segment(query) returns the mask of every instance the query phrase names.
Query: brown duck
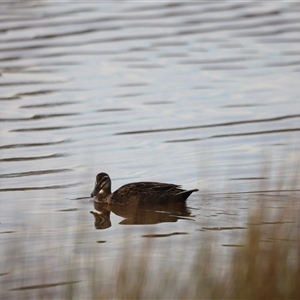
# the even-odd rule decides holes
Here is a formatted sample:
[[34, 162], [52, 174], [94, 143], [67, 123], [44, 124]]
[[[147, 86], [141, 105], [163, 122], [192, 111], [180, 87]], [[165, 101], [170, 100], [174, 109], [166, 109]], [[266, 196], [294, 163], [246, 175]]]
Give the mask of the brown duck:
[[95, 197], [94, 202], [113, 204], [131, 205], [152, 204], [164, 204], [174, 202], [185, 202], [186, 200], [193, 192], [198, 191], [198, 189], [187, 190], [181, 189], [179, 185], [171, 184], [167, 183], [151, 182], [139, 182], [131, 183], [124, 185], [112, 193], [111, 190], [111, 180], [108, 174], [104, 173], [99, 173], [96, 177], [95, 187], [92, 193], [91, 192], [91, 197]]

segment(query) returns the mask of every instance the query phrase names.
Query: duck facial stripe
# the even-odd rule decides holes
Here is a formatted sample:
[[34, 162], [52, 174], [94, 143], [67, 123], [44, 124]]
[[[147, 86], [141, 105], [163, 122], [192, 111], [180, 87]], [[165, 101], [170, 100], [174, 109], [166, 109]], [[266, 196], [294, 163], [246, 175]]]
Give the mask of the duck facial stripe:
[[109, 176], [104, 176], [98, 184], [101, 189], [105, 184], [106, 184], [108, 177]]

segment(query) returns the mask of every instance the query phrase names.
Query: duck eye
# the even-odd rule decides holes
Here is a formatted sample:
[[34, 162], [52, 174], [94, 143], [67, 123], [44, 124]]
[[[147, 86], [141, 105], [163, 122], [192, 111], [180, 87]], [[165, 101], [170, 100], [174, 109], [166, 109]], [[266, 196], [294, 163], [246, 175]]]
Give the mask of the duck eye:
[[100, 184], [101, 188], [102, 187], [106, 184], [108, 177], [106, 176], [104, 176], [101, 181]]

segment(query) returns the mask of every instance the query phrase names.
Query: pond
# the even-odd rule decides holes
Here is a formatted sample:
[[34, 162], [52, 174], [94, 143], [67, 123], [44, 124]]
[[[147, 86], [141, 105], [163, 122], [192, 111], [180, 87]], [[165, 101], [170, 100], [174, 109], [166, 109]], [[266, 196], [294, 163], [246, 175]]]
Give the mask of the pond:
[[[65, 284], [66, 269], [82, 270], [74, 275], [75, 286], [84, 287], [86, 283], [82, 278], [96, 266], [93, 255], [108, 273], [127, 250], [137, 257], [142, 255], [145, 240], [153, 240], [153, 267], [165, 263], [174, 266], [184, 258], [189, 266], [204, 236], [214, 236], [214, 252], [220, 253], [220, 260], [225, 268], [233, 247], [240, 245], [242, 233], [247, 229], [247, 215], [260, 199], [272, 198], [274, 209], [283, 205], [277, 191], [298, 193], [300, 184], [293, 184], [299, 160], [300, 78], [300, 4], [295, 2], [234, 3], [170, 2], [143, 3], [73, 2], [62, 4], [46, 1], [1, 3], [0, 32], [0, 162], [0, 195], [1, 291], [3, 298], [18, 297], [26, 290], [43, 289], [42, 282], [48, 283], [47, 290], [56, 289]], [[90, 196], [98, 172], [107, 172], [111, 177], [113, 190], [127, 183], [139, 181], [155, 181], [179, 184], [186, 189], [197, 189], [182, 207], [163, 207], [148, 209], [98, 207]], [[70, 267], [66, 258], [72, 258], [75, 263]]]

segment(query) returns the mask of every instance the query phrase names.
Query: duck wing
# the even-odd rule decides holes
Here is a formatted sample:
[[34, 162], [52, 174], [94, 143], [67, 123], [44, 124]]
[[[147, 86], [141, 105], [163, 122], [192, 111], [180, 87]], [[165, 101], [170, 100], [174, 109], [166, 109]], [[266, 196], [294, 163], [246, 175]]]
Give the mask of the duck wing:
[[[167, 183], [153, 182], [136, 182], [138, 183], [133, 183], [136, 189], [143, 190], [148, 189], [146, 190], [165, 192], [178, 190], [178, 192], [184, 190], [180, 189], [181, 186], [179, 185]], [[133, 184], [127, 184], [131, 186]], [[127, 186], [126, 184], [125, 186]]]
[[185, 192], [185, 190], [181, 189], [179, 185], [171, 184], [167, 183], [151, 182], [137, 182], [124, 185], [118, 189], [113, 193], [112, 198], [114, 203], [125, 204], [151, 204], [167, 202], [169, 200], [178, 201], [182, 201], [182, 196], [176, 199], [177, 195]]

